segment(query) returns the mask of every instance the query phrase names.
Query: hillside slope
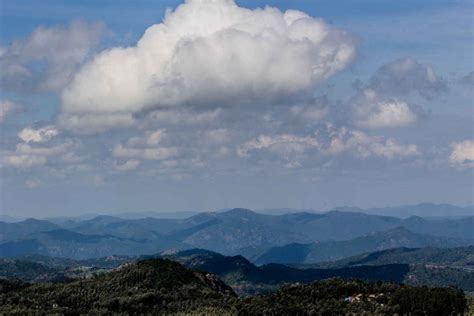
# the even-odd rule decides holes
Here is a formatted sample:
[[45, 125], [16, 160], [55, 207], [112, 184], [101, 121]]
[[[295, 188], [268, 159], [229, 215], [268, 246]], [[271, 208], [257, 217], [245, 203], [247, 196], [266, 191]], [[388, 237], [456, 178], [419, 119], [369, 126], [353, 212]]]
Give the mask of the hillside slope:
[[292, 264], [313, 263], [336, 260], [364, 253], [393, 248], [404, 247], [454, 247], [472, 244], [473, 241], [419, 234], [414, 233], [403, 227], [398, 227], [387, 231], [378, 232], [348, 240], [342, 241], [334, 241], [306, 244], [300, 244], [296, 243], [278, 247], [274, 247], [264, 251], [250, 258], [252, 262], [258, 264], [275, 263]]
[[306, 285], [288, 285], [271, 294], [242, 298], [238, 298], [228, 286], [210, 273], [193, 271], [186, 269], [178, 263], [167, 260], [151, 259], [123, 266], [111, 272], [90, 278], [65, 283], [49, 284], [30, 284], [19, 281], [4, 280], [0, 279], [0, 314], [109, 314], [208, 315], [310, 315], [317, 313], [332, 314], [377, 314], [382, 315], [405, 314], [442, 315], [461, 314], [467, 309], [467, 302], [463, 292], [455, 289], [437, 288], [432, 289], [381, 283], [369, 283], [361, 281], [333, 279]]
[[363, 265], [376, 265], [397, 263], [402, 264], [418, 264], [420, 263], [432, 265], [440, 265], [454, 267], [461, 267], [474, 270], [474, 246], [468, 246], [466, 247], [444, 248], [424, 247], [426, 248], [410, 248], [402, 247], [367, 253], [331, 262], [325, 262], [317, 264], [298, 265], [302, 267], [337, 267]]
[[107, 312], [118, 313], [126, 311], [128, 313], [144, 313], [154, 311], [171, 313], [199, 309], [204, 306], [225, 306], [225, 298], [236, 297], [231, 288], [211, 274], [191, 271], [172, 261], [155, 259], [138, 262], [88, 280], [80, 280], [68, 283], [46, 284], [37, 284], [33, 285], [3, 281], [0, 287], [0, 313], [10, 313], [14, 311], [22, 313], [100, 313]]

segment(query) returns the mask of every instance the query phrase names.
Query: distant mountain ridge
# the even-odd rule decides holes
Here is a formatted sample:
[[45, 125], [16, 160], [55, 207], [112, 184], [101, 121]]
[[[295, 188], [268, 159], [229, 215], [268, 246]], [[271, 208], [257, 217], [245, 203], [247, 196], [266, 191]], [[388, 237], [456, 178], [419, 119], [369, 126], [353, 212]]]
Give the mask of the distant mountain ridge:
[[470, 241], [450, 238], [419, 234], [414, 233], [403, 227], [396, 227], [396, 228], [385, 231], [370, 234], [349, 240], [341, 241], [330, 241], [307, 244], [302, 244], [294, 243], [283, 246], [271, 248], [249, 259], [258, 264], [274, 263], [291, 264], [313, 263], [336, 260], [364, 253], [393, 248], [406, 247], [414, 248], [417, 247], [439, 247], [446, 248], [474, 244], [474, 241]]
[[362, 208], [345, 206], [333, 208], [333, 210], [338, 210], [348, 212], [360, 212], [368, 214], [390, 216], [402, 218], [406, 218], [414, 216], [425, 217], [459, 217], [474, 216], [474, 205], [464, 206], [465, 207], [448, 204], [420, 203], [421, 204], [386, 207]]
[[298, 267], [332, 267], [330, 268], [364, 265], [400, 264], [417, 264], [422, 263], [424, 264], [465, 268], [474, 271], [474, 246], [467, 246], [465, 247], [443, 248], [428, 247], [420, 248], [410, 248], [404, 247], [388, 249], [374, 252], [370, 252], [355, 256], [349, 257], [339, 260], [314, 264], [294, 265]]
[[184, 248], [184, 246], [178, 242], [164, 242], [126, 238], [110, 235], [82, 234], [70, 230], [60, 229], [48, 231], [40, 232], [29, 235], [27, 238], [5, 242], [0, 244], [0, 257], [13, 257], [30, 254], [36, 254], [59, 257], [82, 259], [101, 257], [109, 255], [139, 255], [145, 253], [155, 253], [168, 248]]
[[[31, 219], [16, 223], [0, 223], [0, 257], [5, 257], [31, 253], [84, 259], [107, 255], [131, 255], [152, 254], [162, 250], [176, 249], [202, 248], [229, 255], [234, 254], [244, 254], [248, 257], [254, 257], [271, 248], [284, 246], [292, 243], [303, 244], [345, 241], [364, 236], [403, 227], [416, 234], [429, 235], [431, 240], [440, 237], [455, 239], [474, 240], [474, 217], [456, 218], [433, 218], [427, 219], [414, 216], [404, 219], [393, 217], [351, 212], [334, 211], [318, 214], [305, 212], [280, 215], [270, 215], [260, 214], [247, 209], [233, 209], [222, 212], [201, 213], [184, 219], [160, 219], [154, 218], [124, 219], [117, 217], [101, 215], [91, 219], [76, 221], [67, 221], [60, 224], [54, 224], [47, 221]], [[391, 246], [426, 246], [431, 244], [405, 244], [384, 242], [388, 246], [371, 248], [377, 250]], [[453, 246], [465, 245], [462, 243], [447, 243]], [[328, 257], [323, 260], [336, 259], [335, 257]], [[348, 253], [354, 255], [359, 253]]]

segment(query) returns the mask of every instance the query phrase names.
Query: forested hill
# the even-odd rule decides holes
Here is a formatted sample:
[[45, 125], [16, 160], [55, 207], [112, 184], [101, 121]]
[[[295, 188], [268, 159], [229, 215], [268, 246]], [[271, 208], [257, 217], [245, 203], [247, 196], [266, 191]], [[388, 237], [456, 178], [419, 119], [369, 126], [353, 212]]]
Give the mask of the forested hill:
[[466, 299], [462, 291], [448, 288], [424, 288], [382, 283], [369, 283], [362, 281], [345, 281], [337, 279], [328, 280], [307, 285], [291, 285], [283, 288], [272, 294], [243, 298], [238, 298], [228, 286], [210, 273], [192, 271], [185, 268], [178, 263], [160, 259], [150, 259], [131, 264], [127, 264], [114, 271], [87, 279], [82, 279], [71, 282], [51, 284], [31, 284], [18, 281], [0, 280], [0, 314], [86, 314], [108, 314], [112, 313], [177, 315], [183, 314], [222, 315], [312, 315], [316, 313], [327, 312], [333, 314], [364, 313], [384, 315], [403, 314], [441, 315], [462, 314], [466, 309]]

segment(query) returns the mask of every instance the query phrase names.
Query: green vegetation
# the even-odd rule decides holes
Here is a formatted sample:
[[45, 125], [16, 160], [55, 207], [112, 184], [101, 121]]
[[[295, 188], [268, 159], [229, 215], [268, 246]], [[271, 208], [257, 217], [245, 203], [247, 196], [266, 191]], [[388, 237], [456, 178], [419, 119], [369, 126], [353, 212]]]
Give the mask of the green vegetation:
[[345, 281], [337, 279], [331, 279], [307, 285], [287, 286], [272, 294], [253, 297], [240, 302], [239, 309], [242, 314], [259, 315], [263, 314], [272, 315], [342, 315], [346, 314], [391, 315], [397, 314], [406, 315], [430, 315], [437, 316], [442, 315], [463, 314], [466, 309], [467, 302], [463, 292], [455, 289], [418, 287], [380, 283], [369, 283], [361, 281]]
[[122, 267], [115, 271], [97, 276], [91, 279], [83, 279], [68, 283], [46, 284], [37, 284], [33, 285], [2, 280], [0, 284], [0, 313], [69, 313], [112, 312], [143, 313], [155, 310], [170, 313], [182, 311], [196, 310], [203, 306], [214, 307], [225, 306], [228, 299], [235, 297], [233, 290], [211, 274], [194, 272], [186, 269], [179, 264], [168, 260], [148, 260]]
[[466, 291], [474, 291], [474, 271], [470, 271], [460, 268], [453, 268], [441, 266], [416, 264], [418, 265], [411, 265], [410, 273], [406, 277], [404, 283], [414, 285], [440, 286], [446, 287], [449, 286], [455, 286], [461, 288]]
[[305, 285], [288, 285], [273, 293], [251, 297], [238, 298], [232, 289], [212, 274], [188, 270], [178, 263], [169, 260], [151, 259], [132, 264], [127, 264], [112, 272], [71, 282], [51, 284], [31, 284], [13, 280], [0, 280], [0, 314], [79, 314], [88, 313], [103, 314], [118, 313], [137, 314], [150, 313], [157, 314], [242, 315], [332, 315], [354, 313], [367, 313], [387, 315], [400, 314], [425, 315], [440, 315], [461, 314], [467, 309], [467, 301], [462, 291], [450, 288], [432, 288], [382, 283], [369, 283], [364, 281], [332, 279]]
[[[236, 293], [246, 296], [271, 292], [286, 284], [296, 283], [307, 283], [337, 277], [347, 279], [357, 279], [401, 283], [418, 286], [447, 287], [451, 286], [460, 288], [466, 291], [474, 291], [474, 272], [472, 268], [472, 246], [452, 249], [409, 249], [403, 248], [378, 252], [334, 262], [310, 265], [300, 265], [294, 267], [277, 264], [272, 264], [257, 266], [241, 256], [225, 256], [211, 251], [196, 249], [183, 251], [170, 255], [135, 257], [111, 256], [97, 259], [77, 260], [31, 255], [15, 259], [0, 259], [0, 278], [15, 278], [34, 283], [57, 282], [90, 277], [97, 274], [105, 273], [121, 265], [149, 258], [166, 258], [180, 263], [186, 267], [193, 270], [210, 272], [215, 274], [227, 284], [233, 288]], [[420, 260], [415, 264], [399, 263], [400, 262], [413, 262], [407, 254], [414, 253], [414, 257]]]
[[240, 295], [251, 295], [271, 292], [285, 284], [298, 282], [301, 283], [307, 283], [330, 278], [338, 277], [348, 279], [354, 278], [375, 281], [380, 280], [388, 282], [394, 282], [401, 283], [409, 271], [409, 266], [404, 264], [392, 264], [377, 266], [369, 266], [345, 267], [333, 269], [298, 269], [279, 264], [270, 264], [262, 266], [256, 266], [241, 256], [224, 256], [210, 251], [196, 249], [192, 250], [186, 250], [166, 257], [172, 260], [180, 262], [185, 266], [192, 269], [199, 270], [208, 271], [217, 275]]

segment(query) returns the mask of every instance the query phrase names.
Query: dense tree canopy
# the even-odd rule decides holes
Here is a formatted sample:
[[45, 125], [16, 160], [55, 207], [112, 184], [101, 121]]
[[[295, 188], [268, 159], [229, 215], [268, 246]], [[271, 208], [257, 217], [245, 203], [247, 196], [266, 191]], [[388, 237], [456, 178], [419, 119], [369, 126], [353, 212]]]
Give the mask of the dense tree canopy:
[[271, 294], [242, 298], [238, 298], [230, 287], [221, 281], [213, 274], [188, 270], [178, 263], [167, 260], [151, 259], [132, 264], [127, 264], [112, 272], [70, 282], [51, 284], [33, 284], [12, 280], [0, 280], [0, 313], [61, 313], [70, 314], [93, 313], [145, 313], [164, 314], [187, 313], [247, 315], [328, 315], [366, 312], [384, 314], [443, 315], [463, 313], [467, 304], [463, 291], [450, 288], [433, 288], [391, 284], [379, 282], [373, 283], [356, 280], [332, 279], [305, 285], [294, 284], [286, 286]]

